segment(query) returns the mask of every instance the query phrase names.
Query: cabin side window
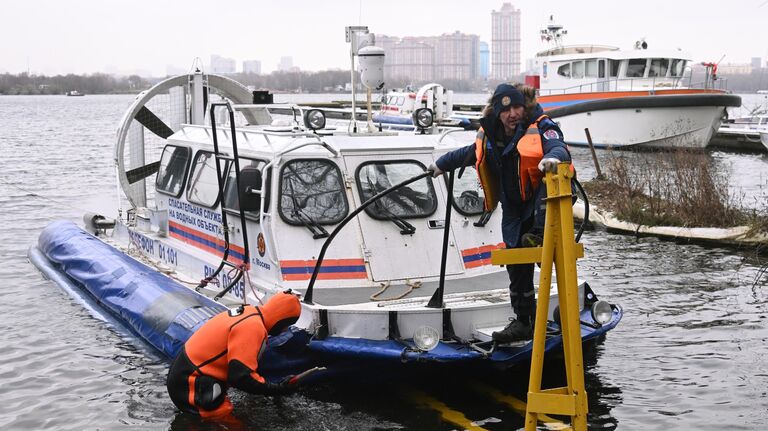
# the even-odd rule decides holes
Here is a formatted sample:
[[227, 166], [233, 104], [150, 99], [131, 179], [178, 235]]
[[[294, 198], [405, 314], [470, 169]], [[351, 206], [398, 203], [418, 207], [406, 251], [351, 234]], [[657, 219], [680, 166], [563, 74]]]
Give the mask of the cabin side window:
[[640, 78], [644, 77], [645, 73], [647, 60], [645, 59], [629, 59], [627, 66], [626, 77], [631, 78]]
[[[431, 179], [424, 178], [416, 182], [395, 190], [367, 207], [365, 211], [370, 217], [380, 220], [390, 220], [394, 218], [419, 218], [426, 217], [434, 213], [437, 208], [437, 199]], [[371, 162], [360, 165], [357, 170], [356, 177], [360, 199], [364, 201], [396, 184], [424, 172], [427, 167], [416, 161], [388, 161], [386, 162]]]
[[199, 151], [195, 157], [190, 177], [187, 194], [187, 199], [191, 202], [212, 208], [218, 203], [218, 198], [219, 194], [216, 167], [216, 159], [212, 152], [204, 151]]
[[651, 77], [666, 77], [669, 66], [669, 59], [651, 59], [651, 65], [648, 76]]
[[172, 145], [166, 145], [161, 156], [160, 164], [156, 180], [156, 190], [162, 193], [170, 195], [178, 198], [182, 193], [191, 156], [191, 152], [189, 148]]
[[458, 176], [454, 178], [453, 199], [454, 208], [461, 214], [467, 216], [483, 214], [484, 209], [483, 205], [484, 199], [484, 192], [478, 178], [476, 169], [472, 166], [465, 167], [464, 175], [460, 178]]
[[[261, 209], [261, 198], [263, 170], [266, 162], [260, 160], [241, 157], [239, 161], [240, 170], [239, 179], [240, 184], [239, 191], [236, 182], [234, 164], [230, 164], [230, 168], [228, 174], [224, 191], [223, 207], [228, 212], [239, 215], [239, 210], [242, 206], [245, 215], [247, 219], [257, 220]], [[270, 175], [267, 173], [265, 192], [265, 210], [268, 210], [269, 206]]]
[[279, 214], [286, 223], [299, 226], [310, 224], [330, 225], [340, 223], [348, 213], [348, 205], [345, 187], [341, 172], [337, 165], [326, 159], [309, 159], [307, 160], [293, 160], [286, 163], [280, 174], [280, 185]]
[[571, 77], [571, 74], [570, 63], [566, 63], [558, 67], [557, 72], [557, 74], [564, 77], [569, 78]]

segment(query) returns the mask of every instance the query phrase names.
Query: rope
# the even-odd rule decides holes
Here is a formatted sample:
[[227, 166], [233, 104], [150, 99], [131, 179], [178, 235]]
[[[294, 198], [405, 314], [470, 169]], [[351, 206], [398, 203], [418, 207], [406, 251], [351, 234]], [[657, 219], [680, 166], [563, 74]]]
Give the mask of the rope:
[[[251, 291], [256, 299], [257, 299], [260, 305], [264, 305], [264, 303], [262, 299], [262, 297], [258, 296], [251, 281], [248, 271], [244, 271], [244, 277], [246, 280], [246, 284], [250, 287]], [[245, 296], [244, 294], [243, 302], [246, 303]], [[245, 267], [245, 264], [243, 264], [243, 267]]]
[[410, 280], [406, 280], [406, 285], [408, 285], [409, 289], [403, 293], [395, 297], [389, 298], [379, 298], [379, 296], [387, 290], [391, 285], [390, 281], [380, 283], [382, 287], [378, 292], [370, 296], [370, 301], [388, 301], [401, 299], [410, 294], [413, 290], [422, 286], [422, 281], [417, 281], [411, 282]]
[[[168, 277], [188, 286], [197, 286], [197, 283], [182, 279], [176, 275], [176, 270], [169, 267], [162, 267], [157, 262], [144, 252], [137, 242], [137, 238], [131, 237], [129, 240], [128, 246], [125, 252], [129, 255], [154, 268]], [[132, 245], [136, 247], [132, 249]]]

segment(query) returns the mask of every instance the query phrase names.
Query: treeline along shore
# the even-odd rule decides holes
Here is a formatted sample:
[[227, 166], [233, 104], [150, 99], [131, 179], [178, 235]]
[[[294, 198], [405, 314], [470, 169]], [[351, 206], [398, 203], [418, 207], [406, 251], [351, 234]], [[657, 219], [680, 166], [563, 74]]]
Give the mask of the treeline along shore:
[[[73, 74], [49, 76], [24, 73], [18, 74], [7, 74], [0, 74], [0, 95], [49, 95], [64, 94], [74, 90], [86, 94], [106, 94], [137, 93], [146, 89], [166, 78], [142, 77], [137, 75], [119, 76], [98, 73], [87, 75], [77, 75]], [[281, 71], [268, 74], [238, 73], [226, 75], [247, 86], [260, 89], [268, 89], [275, 92], [328, 93], [349, 91], [350, 74], [349, 70], [331, 70], [318, 72], [298, 71]], [[452, 80], [441, 83], [447, 88], [462, 92], [484, 92], [489, 86], [489, 82], [484, 80]], [[424, 83], [412, 82], [406, 77], [388, 79], [387, 88], [400, 88], [409, 85], [419, 85]], [[360, 82], [357, 76], [355, 82]]]
[[[118, 76], [101, 73], [81, 75], [72, 74], [49, 76], [26, 73], [14, 74], [0, 74], [0, 95], [51, 95], [64, 94], [74, 90], [86, 94], [108, 94], [137, 93], [146, 89], [166, 78], [142, 77], [138, 75]], [[239, 73], [227, 75], [247, 86], [281, 92], [323, 93], [348, 91], [349, 70], [329, 70], [316, 72], [300, 71], [278, 71], [268, 74]], [[720, 75], [719, 78], [727, 80], [726, 88], [736, 93], [753, 93], [759, 90], [768, 90], [768, 69], [764, 68], [747, 75]], [[440, 82], [444, 87], [459, 92], [484, 92], [501, 82], [496, 80], [475, 79], [477, 80], [451, 80]], [[413, 82], [407, 77], [387, 77], [387, 88], [401, 88], [407, 85], [417, 87], [427, 82]], [[700, 82], [704, 80], [703, 73], [694, 72], [690, 82]], [[522, 75], [511, 81], [525, 81]]]

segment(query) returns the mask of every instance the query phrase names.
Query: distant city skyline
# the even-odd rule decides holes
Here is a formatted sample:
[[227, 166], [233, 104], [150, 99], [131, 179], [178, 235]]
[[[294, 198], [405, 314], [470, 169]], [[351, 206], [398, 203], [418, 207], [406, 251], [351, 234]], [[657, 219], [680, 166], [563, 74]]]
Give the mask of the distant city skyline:
[[[349, 68], [349, 47], [344, 41], [344, 26], [367, 25], [373, 33], [400, 37], [413, 36], [435, 36], [457, 32], [478, 35], [481, 41], [491, 43], [491, 11], [500, 9], [505, 1], [485, 0], [469, 3], [463, 0], [421, 1], [391, 0], [387, 2], [364, 0], [337, 0], [321, 3], [304, 0], [294, 0], [289, 4], [271, 0], [256, 2], [237, 0], [217, 4], [212, 11], [210, 2], [187, 0], [183, 2], [70, 0], [66, 2], [50, 0], [29, 0], [4, 5], [4, 22], [0, 29], [0, 73], [77, 74], [102, 72], [127, 75], [164, 76], [167, 71], [189, 71], [196, 57], [207, 63], [212, 54], [231, 59], [238, 65], [247, 60], [260, 61], [262, 74], [276, 71], [282, 57], [292, 56], [292, 66], [307, 71]], [[569, 31], [565, 44], [588, 43], [628, 47], [643, 37], [651, 47], [681, 49], [696, 62], [722, 60], [722, 64], [750, 64], [759, 57], [764, 67], [768, 53], [768, 39], [758, 36], [768, 19], [768, 0], [744, 0], [728, 7], [712, 0], [694, 3], [647, 0], [640, 6], [625, 8], [608, 1], [575, 2], [564, 0], [553, 0], [543, 4], [532, 0], [510, 1], [520, 12], [521, 61], [523, 65], [545, 46], [539, 41], [539, 30], [546, 24], [551, 13]]]

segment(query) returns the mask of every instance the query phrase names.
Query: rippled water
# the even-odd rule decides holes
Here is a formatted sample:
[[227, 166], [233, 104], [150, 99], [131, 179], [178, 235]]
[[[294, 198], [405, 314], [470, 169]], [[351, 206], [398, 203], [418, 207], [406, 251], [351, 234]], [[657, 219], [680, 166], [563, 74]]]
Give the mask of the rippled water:
[[[133, 96], [87, 96], [83, 98], [0, 96], [0, 246], [0, 408], [0, 429], [221, 429], [218, 424], [204, 424], [176, 412], [165, 391], [166, 363], [151, 351], [91, 315], [84, 307], [27, 263], [26, 252], [48, 221], [64, 218], [78, 221], [84, 210], [112, 214], [117, 199], [111, 158], [116, 126]], [[588, 232], [584, 237], [586, 256], [579, 264], [580, 277], [587, 278], [598, 294], [625, 307], [625, 319], [607, 338], [588, 349], [586, 377], [590, 408], [590, 428], [631, 430], [758, 429], [768, 426], [768, 281], [752, 287], [762, 261], [752, 250], [709, 248], [647, 238], [640, 239], [601, 232]], [[237, 411], [246, 429], [361, 430], [385, 429], [450, 430], [460, 428], [440, 418], [436, 402], [463, 413], [466, 418], [491, 431], [521, 428], [522, 418], [499, 400], [497, 392], [522, 397], [527, 388], [525, 368], [502, 373], [482, 369], [461, 371], [449, 369], [436, 373], [418, 369], [398, 380], [378, 379], [380, 371], [336, 384], [311, 388], [282, 399], [233, 393]], [[768, 156], [715, 153], [713, 157], [732, 174], [733, 184], [751, 198], [760, 199], [768, 169]], [[582, 176], [591, 176], [591, 159], [585, 149], [573, 149]], [[563, 377], [556, 364], [550, 364], [555, 385]]]

